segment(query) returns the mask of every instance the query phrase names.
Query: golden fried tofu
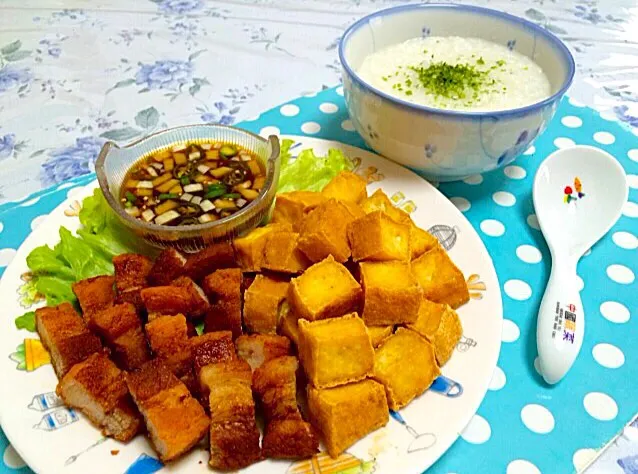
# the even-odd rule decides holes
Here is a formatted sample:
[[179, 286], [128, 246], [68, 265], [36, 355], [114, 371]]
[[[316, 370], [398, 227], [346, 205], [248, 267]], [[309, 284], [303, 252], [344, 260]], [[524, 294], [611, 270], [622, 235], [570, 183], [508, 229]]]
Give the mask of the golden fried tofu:
[[374, 351], [363, 320], [354, 313], [340, 317], [311, 322], [301, 319], [298, 323], [300, 334], [299, 354], [305, 373], [312, 384], [318, 388], [324, 388], [361, 380], [373, 374], [374, 360]]
[[297, 359], [291, 355], [270, 360], [256, 370], [253, 375], [253, 389], [259, 398], [264, 411], [266, 422], [265, 432], [262, 447], [264, 455], [273, 458], [285, 458], [296, 459], [310, 457], [318, 452], [318, 440], [310, 425], [302, 419], [297, 403], [296, 392], [296, 373], [299, 367]]
[[213, 244], [196, 253], [189, 255], [184, 266], [184, 274], [197, 282], [201, 282], [206, 276], [219, 269], [229, 268], [237, 266], [233, 248], [230, 243], [225, 242]]
[[284, 301], [278, 327], [278, 333], [288, 338], [297, 348], [299, 345], [299, 340], [300, 338], [298, 326], [298, 317], [290, 308], [286, 300]]
[[171, 286], [174, 286], [186, 289], [190, 296], [190, 306], [188, 315], [195, 318], [203, 315], [210, 305], [209, 301], [202, 288], [189, 277], [185, 276], [182, 276], [172, 281]]
[[362, 381], [328, 389], [318, 389], [308, 385], [308, 407], [313, 426], [321, 432], [328, 452], [334, 459], [353, 444], [373, 431], [386, 425], [389, 419], [389, 411], [383, 386], [373, 380], [367, 379]]
[[126, 370], [132, 370], [139, 367], [150, 358], [147, 342], [142, 328], [142, 324], [133, 305], [129, 303], [115, 305], [100, 311], [93, 313], [89, 321], [88, 326], [106, 341], [113, 354], [113, 358], [120, 367]]
[[360, 268], [361, 280], [363, 288], [364, 302], [362, 317], [367, 326], [389, 325], [416, 322], [423, 292], [410, 270], [410, 262], [392, 261], [387, 262], [360, 262]]
[[85, 319], [89, 317], [93, 312], [101, 310], [110, 306], [115, 302], [115, 298], [114, 285], [115, 281], [114, 277], [107, 275], [102, 275], [82, 280], [72, 284], [73, 291], [77, 297]]
[[209, 427], [209, 420], [203, 408], [191, 395], [187, 388], [161, 361], [156, 359], [146, 363], [139, 370], [126, 375], [126, 383], [135, 403], [143, 416], [151, 441], [161, 460], [165, 463], [171, 462], [191, 450], [205, 435]]
[[277, 195], [275, 205], [272, 216], [271, 222], [276, 223], [282, 223], [290, 225], [294, 231], [298, 232], [301, 228], [301, 223], [304, 216], [313, 209], [327, 200], [326, 196], [318, 192], [304, 191], [294, 191], [283, 193]]
[[150, 313], [160, 313], [165, 315], [178, 314], [183, 314], [188, 315], [191, 313], [193, 304], [192, 295], [188, 288], [173, 286], [157, 286], [145, 288], [141, 291], [141, 297], [146, 310]]
[[370, 338], [371, 343], [374, 348], [378, 347], [383, 341], [393, 333], [394, 327], [392, 324], [387, 326], [367, 326], [367, 331]]
[[341, 171], [324, 187], [321, 193], [328, 198], [332, 198], [343, 201], [355, 203], [359, 203], [367, 198], [367, 183], [365, 179], [358, 175], [349, 171]]
[[156, 358], [163, 361], [168, 368], [179, 377], [187, 373], [192, 368], [191, 347], [189, 342], [186, 318], [181, 314], [173, 316], [161, 316], [146, 324], [146, 332], [151, 349]]
[[433, 381], [441, 374], [436, 361], [434, 347], [424, 338], [415, 332], [404, 328], [399, 328], [393, 335], [389, 337], [376, 349], [374, 359], [374, 379], [383, 384], [385, 388], [390, 409], [397, 411], [404, 407], [430, 387]]
[[430, 250], [439, 246], [439, 242], [437, 238], [432, 235], [428, 232], [420, 228], [411, 221], [410, 230], [410, 240], [411, 258], [415, 259]]
[[313, 262], [318, 262], [332, 255], [336, 261], [344, 263], [350, 257], [351, 253], [346, 228], [355, 219], [348, 207], [343, 203], [334, 199], [330, 199], [318, 206], [304, 217], [301, 225], [300, 236], [298, 244], [299, 249]]
[[95, 353], [84, 361], [74, 365], [68, 373], [61, 379], [56, 390], [67, 406], [77, 409], [87, 416], [91, 422], [99, 428], [104, 436], [109, 436], [121, 442], [128, 442], [138, 433], [141, 427], [141, 418], [130, 396], [125, 381], [123, 372], [103, 353]]
[[437, 246], [412, 262], [412, 271], [420, 285], [424, 291], [424, 297], [436, 303], [444, 303], [449, 304], [454, 310], [469, 300], [469, 293], [466, 281], [462, 273], [451, 260], [448, 255], [442, 247]]
[[236, 342], [236, 347], [238, 356], [243, 359], [250, 365], [252, 370], [254, 370], [270, 360], [280, 357], [286, 356], [291, 354], [291, 342], [287, 337], [267, 334], [253, 334], [251, 335], [243, 335], [237, 338]]
[[236, 360], [237, 356], [233, 342], [231, 330], [206, 333], [190, 339], [192, 358], [193, 356], [193, 363], [196, 375], [198, 376], [202, 368], [210, 364]]
[[82, 319], [70, 303], [66, 302], [54, 307], [46, 307], [35, 309], [36, 328], [44, 347], [49, 352], [54, 370], [60, 380], [73, 366], [87, 359], [90, 355], [102, 351], [102, 345], [99, 338], [90, 332]]
[[286, 231], [275, 231], [268, 234], [265, 239], [264, 251], [263, 256], [262, 269], [289, 274], [297, 274], [302, 272], [312, 264], [298, 247], [299, 234], [294, 232]]
[[439, 366], [445, 365], [452, 355], [454, 349], [458, 343], [462, 335], [462, 325], [457, 313], [448, 306], [442, 316], [439, 327], [434, 334], [432, 341], [435, 351], [436, 358]]
[[253, 333], [270, 334], [275, 334], [277, 329], [281, 306], [287, 295], [289, 282], [286, 280], [265, 275], [256, 275], [255, 279], [245, 292], [244, 297], [243, 320], [248, 331]]
[[423, 298], [420, 305], [417, 320], [413, 323], [405, 325], [406, 327], [417, 332], [431, 342], [433, 342], [434, 335], [438, 329], [444, 313], [448, 311], [453, 311], [449, 305], [436, 303]]
[[205, 332], [210, 332], [228, 330], [232, 331], [234, 339], [243, 334], [242, 323], [242, 271], [238, 268], [229, 268], [215, 271], [205, 278], [203, 284], [203, 288], [211, 304], [205, 315]]
[[375, 211], [351, 223], [348, 227], [348, 235], [354, 261], [366, 260], [371, 261], [381, 261], [396, 260], [409, 261], [410, 257], [410, 227], [405, 224], [398, 223], [381, 211]]
[[237, 262], [244, 272], [249, 272], [260, 271], [262, 267], [264, 259], [264, 250], [267, 238], [272, 232], [289, 231], [293, 229], [289, 224], [281, 223], [273, 223], [262, 227], [257, 227], [244, 236], [234, 239], [233, 244], [237, 258]]
[[184, 267], [186, 263], [186, 258], [178, 250], [169, 247], [161, 251], [156, 259], [148, 276], [149, 283], [154, 286], [166, 286], [172, 281], [180, 276], [184, 274]]
[[130, 254], [123, 254], [113, 257], [113, 261], [115, 277], [115, 283], [117, 291], [121, 292], [133, 289], [148, 287], [148, 276], [153, 266], [153, 262], [148, 258], [142, 255], [129, 253]]
[[310, 267], [300, 276], [291, 280], [288, 292], [288, 301], [294, 313], [300, 317], [311, 321], [333, 317], [342, 315], [357, 308], [361, 298], [361, 287], [352, 276], [345, 266], [335, 261], [334, 257], [330, 256], [324, 260]]

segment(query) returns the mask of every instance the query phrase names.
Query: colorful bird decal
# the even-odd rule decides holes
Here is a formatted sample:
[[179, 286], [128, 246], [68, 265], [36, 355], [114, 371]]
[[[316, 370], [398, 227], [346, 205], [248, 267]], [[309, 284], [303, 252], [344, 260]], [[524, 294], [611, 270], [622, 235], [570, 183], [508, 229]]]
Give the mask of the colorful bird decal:
[[[564, 194], [563, 201], [568, 204], [573, 201], [577, 201], [577, 200], [582, 198], [586, 195], [582, 191], [582, 184], [579, 178], [575, 177], [574, 179], [573, 188], [569, 185], [564, 188]], [[575, 193], [573, 192], [575, 188]]]

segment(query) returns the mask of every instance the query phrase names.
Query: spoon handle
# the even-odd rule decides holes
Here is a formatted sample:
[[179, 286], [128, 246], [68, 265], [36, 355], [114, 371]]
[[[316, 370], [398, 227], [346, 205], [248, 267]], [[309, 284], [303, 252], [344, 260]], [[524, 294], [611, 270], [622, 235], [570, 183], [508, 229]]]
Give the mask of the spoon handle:
[[583, 308], [577, 287], [576, 259], [564, 258], [553, 258], [552, 267], [548, 283], [540, 306], [537, 325], [537, 344], [541, 373], [546, 382], [550, 384], [555, 384], [563, 378], [572, 366], [580, 350], [583, 341], [585, 321]]

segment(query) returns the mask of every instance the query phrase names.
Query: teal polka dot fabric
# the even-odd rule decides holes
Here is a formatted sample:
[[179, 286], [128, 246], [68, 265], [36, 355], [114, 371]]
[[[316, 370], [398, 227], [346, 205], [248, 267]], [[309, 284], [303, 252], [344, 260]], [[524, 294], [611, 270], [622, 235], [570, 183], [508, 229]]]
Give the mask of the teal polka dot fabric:
[[[573, 472], [575, 462], [590, 450], [599, 448], [614, 436], [638, 411], [638, 346], [635, 342], [638, 324], [638, 138], [628, 130], [571, 100], [562, 102], [550, 127], [525, 154], [506, 167], [484, 175], [472, 176], [460, 182], [442, 184], [438, 187], [464, 214], [484, 241], [495, 265], [503, 293], [504, 317], [500, 358], [487, 394], [477, 413], [454, 445], [430, 470], [434, 473], [469, 473], [546, 474]], [[540, 162], [554, 150], [575, 144], [585, 144], [602, 148], [615, 156], [628, 175], [629, 197], [620, 219], [607, 235], [584, 256], [578, 266], [581, 294], [587, 319], [587, 328], [581, 354], [565, 381], [554, 387], [545, 386], [536, 369], [535, 317], [550, 270], [549, 252], [540, 232], [534, 211], [531, 192], [534, 175]], [[356, 134], [345, 109], [342, 89], [338, 87], [295, 100], [264, 113], [254, 120], [243, 122], [239, 126], [258, 133], [300, 134], [335, 140], [365, 148], [363, 140]], [[21, 242], [74, 188], [88, 183], [95, 178], [90, 174], [40, 192], [20, 202], [0, 206], [0, 274], [10, 262]], [[1, 472], [31, 472], [0, 433]], [[11, 324], [14, 315], [5, 315], [5, 324]]]

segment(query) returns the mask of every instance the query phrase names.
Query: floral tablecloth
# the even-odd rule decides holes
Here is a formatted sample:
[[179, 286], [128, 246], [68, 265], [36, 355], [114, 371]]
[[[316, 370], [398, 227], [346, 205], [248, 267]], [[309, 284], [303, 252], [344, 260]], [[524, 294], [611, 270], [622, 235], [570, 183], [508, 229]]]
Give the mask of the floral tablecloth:
[[[40, 189], [92, 171], [97, 152], [107, 139], [124, 143], [161, 128], [187, 123], [206, 122], [235, 123], [255, 116], [279, 103], [334, 85], [341, 79], [336, 50], [340, 36], [349, 24], [371, 11], [408, 1], [404, 0], [121, 0], [1, 0], [0, 5], [0, 209]], [[638, 6], [635, 0], [476, 0], [471, 3], [512, 12], [546, 27], [567, 42], [578, 63], [578, 74], [570, 93], [571, 99], [598, 109], [606, 120], [623, 122], [638, 135]], [[22, 464], [0, 434], [0, 447], [4, 452], [0, 472]], [[635, 437], [624, 434], [608, 452], [619, 449], [638, 454]], [[591, 472], [606, 472], [603, 458]]]

